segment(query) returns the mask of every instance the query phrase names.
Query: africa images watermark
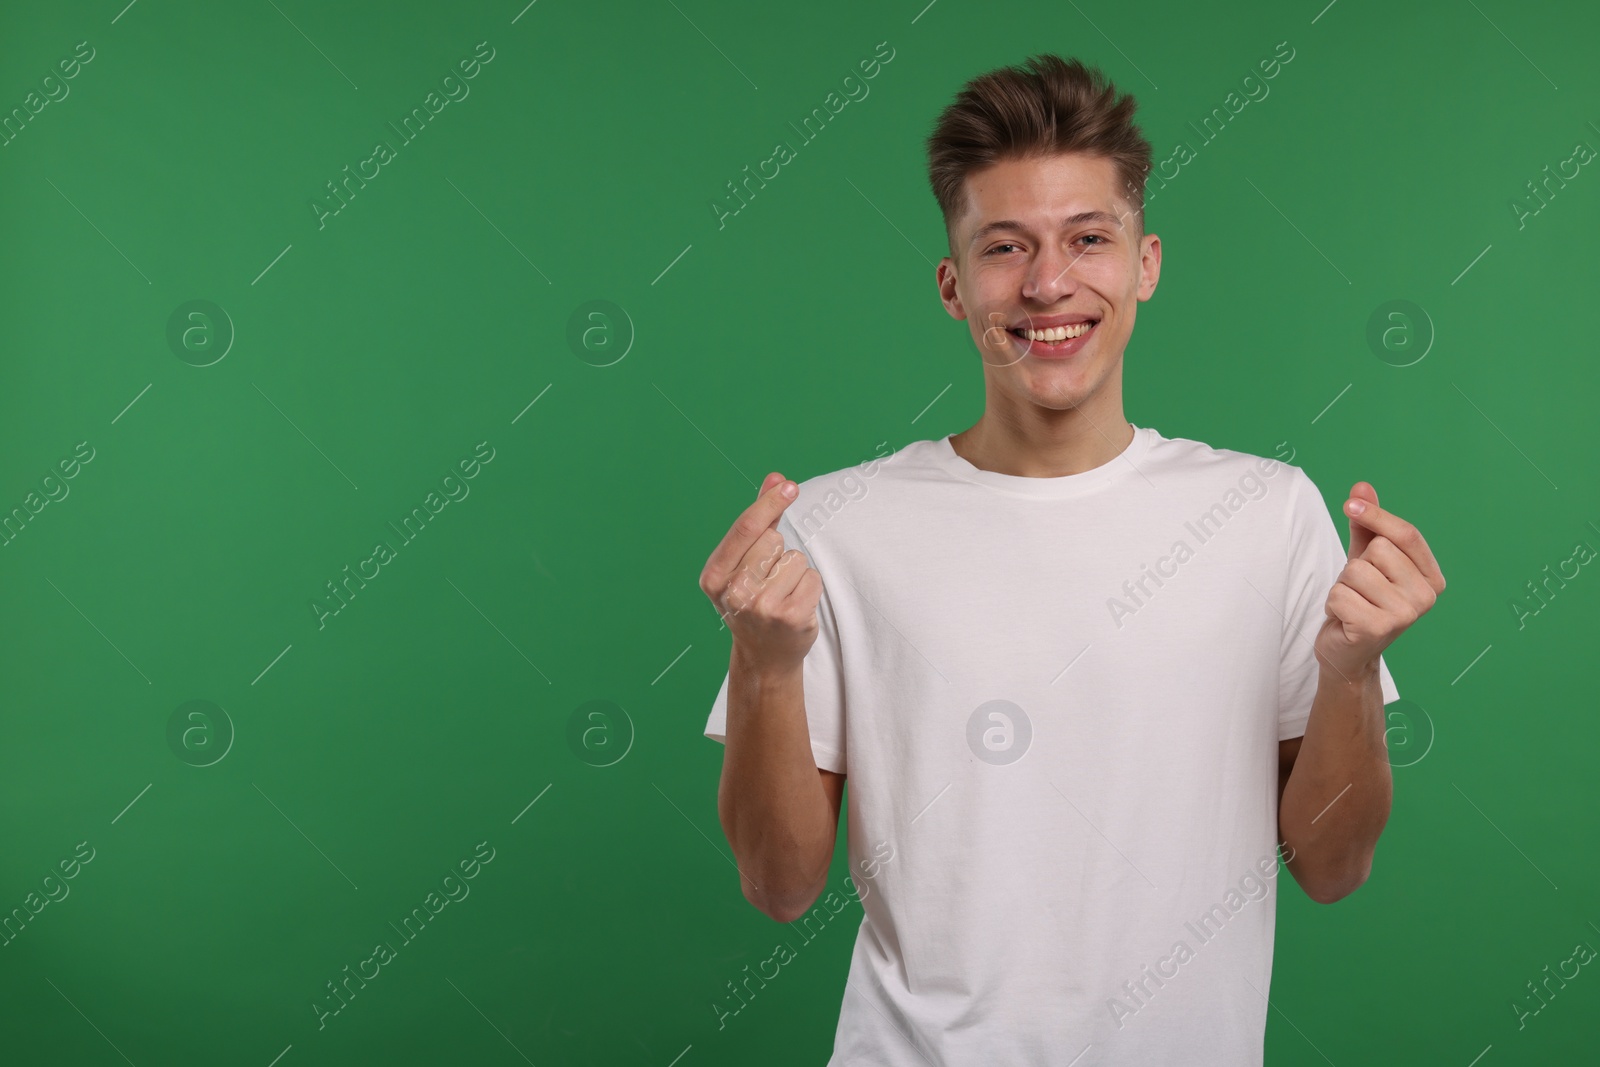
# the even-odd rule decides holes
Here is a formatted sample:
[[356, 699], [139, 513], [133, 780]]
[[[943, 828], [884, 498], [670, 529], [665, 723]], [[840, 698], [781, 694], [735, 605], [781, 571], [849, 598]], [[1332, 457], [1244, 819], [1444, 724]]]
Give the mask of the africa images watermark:
[[[782, 973], [781, 968], [798, 957], [798, 951], [788, 940], [778, 943], [771, 954], [757, 963], [755, 973], [747, 963], [742, 969], [745, 973], [738, 987], [732, 979], [726, 983], [732, 997], [723, 999], [732, 1003], [712, 1001], [711, 1008], [719, 1023], [719, 1030], [726, 1028], [727, 1020], [743, 1011], [759, 991]], [[799, 922], [800, 926], [790, 925], [802, 935], [801, 947], [809, 943], [849, 904], [846, 898], [830, 888]], [[873, 856], [858, 861], [862, 877], [868, 880], [875, 878], [885, 864], [892, 862], [897, 852], [888, 841], [880, 841], [873, 847]], [[847, 875], [844, 880], [846, 895], [860, 903], [871, 893], [871, 886], [862, 887], [853, 876]]]
[[[1231, 517], [1239, 512], [1247, 503], [1264, 498], [1270, 488], [1266, 480], [1275, 477], [1285, 466], [1275, 460], [1259, 457], [1254, 467], [1239, 478], [1236, 486], [1230, 486], [1220, 500], [1183, 525], [1196, 542], [1193, 546], [1183, 536], [1176, 539], [1168, 554], [1156, 559], [1154, 566], [1144, 564], [1139, 576], [1122, 583], [1122, 597], [1108, 597], [1106, 604], [1116, 628], [1121, 630], [1125, 619], [1134, 615], [1151, 601], [1158, 590], [1179, 574], [1181, 566], [1194, 558], [1199, 548], [1209, 542], [1223, 530]], [[1148, 588], [1149, 583], [1154, 583], [1155, 590]]]
[[870, 479], [878, 473], [879, 464], [893, 458], [896, 453], [891, 448], [887, 455], [882, 451], [889, 445], [885, 439], [876, 445], [877, 452], [874, 457], [841, 474], [834, 483], [830, 483], [825, 494], [803, 512], [790, 516], [789, 520], [804, 545], [810, 542], [828, 522], [848, 505], [865, 497], [870, 488], [863, 479]]
[[[464, 901], [472, 890], [468, 884], [497, 854], [486, 839], [476, 845], [472, 856], [459, 860], [459, 877], [454, 871], [441, 877], [440, 891], [430, 890], [420, 905], [414, 907], [401, 921], [404, 930], [389, 924], [400, 936], [399, 947], [408, 946], [450, 903]], [[325, 984], [329, 995], [313, 1001], [311, 1007], [319, 1022], [318, 1031], [325, 1028], [327, 1018], [340, 1014], [366, 985], [380, 976], [383, 968], [398, 958], [396, 946], [388, 940], [375, 944], [370, 956], [358, 962], [353, 973], [349, 964], [344, 965], [338, 984], [332, 979]]]
[[30, 889], [21, 906], [14, 907], [0, 919], [0, 947], [7, 946], [52, 903], [58, 903], [66, 899], [71, 890], [67, 882], [76, 877], [83, 867], [95, 859], [96, 851], [86, 840], [76, 844], [73, 856], [58, 861], [59, 876], [53, 871], [41, 880], [43, 895]]
[[44, 95], [31, 89], [24, 98], [22, 105], [12, 107], [9, 112], [0, 113], [0, 147], [6, 147], [22, 133], [44, 110], [49, 104], [63, 102], [70, 94], [71, 88], [68, 82], [79, 74], [82, 68], [92, 61], [98, 52], [85, 40], [75, 44], [73, 54], [58, 61], [59, 76], [54, 72], [44, 75], [39, 82]]
[[1509, 201], [1510, 208], [1517, 221], [1519, 231], [1525, 229], [1527, 219], [1538, 215], [1555, 197], [1557, 192], [1581, 173], [1580, 168], [1596, 158], [1596, 149], [1585, 141], [1579, 141], [1574, 144], [1571, 155], [1558, 163], [1554, 174], [1548, 163], [1542, 169], [1543, 177], [1525, 183], [1528, 194], [1526, 200], [1514, 198]]
[[1571, 955], [1556, 964], [1556, 971], [1552, 972], [1548, 963], [1542, 967], [1543, 976], [1538, 985], [1531, 979], [1524, 984], [1529, 994], [1526, 1001], [1513, 1000], [1509, 1003], [1519, 1023], [1518, 1030], [1526, 1029], [1527, 1019], [1538, 1015], [1570, 981], [1578, 977], [1582, 967], [1596, 958], [1596, 949], [1586, 941], [1579, 941], [1574, 946]]
[[[472, 456], [461, 459], [455, 468], [441, 479], [442, 497], [437, 489], [429, 492], [422, 503], [401, 519], [398, 528], [392, 521], [388, 524], [397, 536], [399, 545], [408, 545], [450, 502], [464, 500], [471, 491], [468, 482], [496, 457], [495, 450], [486, 439], [476, 445]], [[342, 578], [327, 581], [328, 600], [310, 599], [309, 604], [320, 630], [325, 629], [326, 620], [340, 613], [366, 584], [382, 574], [382, 568], [398, 557], [397, 549], [387, 540], [374, 544], [372, 555], [357, 562], [355, 574], [348, 563], [342, 568]]]
[[5, 512], [0, 512], [0, 547], [8, 546], [50, 503], [63, 501], [70, 493], [68, 482], [79, 474], [81, 469], [95, 458], [97, 452], [86, 439], [76, 444], [72, 454], [59, 460], [55, 468], [42, 476], [39, 483], [43, 496], [38, 491], [30, 490], [20, 504]]
[[[1230, 90], [1220, 107], [1214, 107], [1202, 118], [1200, 128], [1188, 123], [1204, 139], [1199, 142], [1200, 148], [1210, 143], [1253, 102], [1264, 101], [1271, 92], [1267, 83], [1278, 75], [1283, 67], [1295, 59], [1296, 53], [1286, 40], [1278, 43], [1272, 56], [1257, 62], [1260, 77], [1253, 72], [1244, 76], [1240, 83], [1244, 95]], [[1147, 173], [1145, 199], [1147, 205], [1162, 190], [1181, 173], [1181, 169], [1198, 157], [1197, 149], [1186, 141], [1178, 141], [1166, 158], [1154, 162]]]
[[[388, 123], [403, 145], [411, 143], [434, 117], [438, 116], [450, 103], [465, 101], [471, 90], [467, 83], [495, 58], [496, 51], [485, 40], [476, 45], [473, 55], [458, 62], [459, 78], [453, 70], [439, 81], [445, 96], [436, 91], [429, 91], [422, 104], [414, 107], [401, 120], [401, 127]], [[371, 156], [357, 163], [355, 173], [346, 164], [337, 185], [332, 179], [326, 183], [331, 205], [314, 196], [308, 203], [321, 230], [326, 228], [326, 219], [342, 212], [359, 190], [382, 173], [382, 168], [397, 158], [397, 147], [387, 140], [375, 143]], [[365, 171], [370, 165], [371, 173]]]
[[[1265, 899], [1270, 891], [1269, 881], [1276, 878], [1279, 868], [1277, 850], [1273, 854], [1260, 857], [1252, 869], [1240, 877], [1237, 887], [1230, 887], [1221, 903], [1214, 903], [1195, 921], [1185, 921], [1184, 926], [1201, 948], [1213, 941], [1248, 904]], [[1121, 992], [1106, 999], [1106, 1006], [1119, 1030], [1123, 1028], [1127, 1019], [1135, 1015], [1152, 1001], [1159, 990], [1181, 973], [1181, 967], [1196, 958], [1197, 949], [1180, 937], [1167, 954], [1142, 967], [1139, 975], [1122, 983]], [[1288, 854], [1282, 858], [1285, 865], [1293, 860], [1294, 850], [1288, 846]], [[1278, 849], [1287, 848], [1287, 842], [1280, 842]]]
[[[857, 65], [862, 77], [848, 74], [841, 81], [845, 96], [830, 90], [821, 106], [814, 107], [801, 121], [801, 127], [789, 124], [799, 137], [801, 146], [811, 143], [851, 102], [863, 102], [870, 93], [869, 81], [895, 57], [896, 53], [886, 40], [875, 45], [874, 58], [861, 59]], [[756, 188], [764, 189], [767, 182], [778, 178], [782, 168], [797, 158], [797, 151], [786, 140], [774, 144], [771, 156], [756, 165], [756, 174], [747, 163], [743, 168], [744, 176], [738, 185], [731, 179], [726, 184], [733, 206], [720, 200], [710, 201], [710, 207], [719, 224], [718, 229], [724, 229], [727, 219], [740, 213], [755, 196]]]
[[[1571, 556], [1556, 563], [1554, 573], [1550, 564], [1545, 564], [1540, 573], [1542, 577], [1525, 583], [1526, 597], [1520, 596], [1510, 599], [1509, 606], [1518, 623], [1518, 630], [1524, 629], [1528, 619], [1541, 613], [1566, 585], [1581, 573], [1581, 568], [1596, 558], [1597, 552], [1587, 541], [1579, 539], [1574, 542]], [[1590, 520], [1589, 527], [1600, 534], [1600, 529]]]

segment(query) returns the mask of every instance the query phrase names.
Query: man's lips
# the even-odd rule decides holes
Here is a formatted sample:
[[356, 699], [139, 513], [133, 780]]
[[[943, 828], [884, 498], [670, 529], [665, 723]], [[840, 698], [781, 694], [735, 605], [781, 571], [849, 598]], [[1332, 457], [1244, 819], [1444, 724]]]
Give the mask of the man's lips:
[[[1025, 329], [1015, 328], [1006, 330], [1026, 355], [1031, 355], [1043, 358], [1069, 357], [1080, 351], [1097, 332], [1098, 320], [1079, 319], [1080, 323], [1086, 321], [1090, 323], [1087, 329], [1075, 336], [1065, 336], [1059, 339], [1052, 340], [1041, 338], [1029, 339]], [[1036, 333], [1045, 332], [1042, 328], [1035, 328], [1032, 332]]]

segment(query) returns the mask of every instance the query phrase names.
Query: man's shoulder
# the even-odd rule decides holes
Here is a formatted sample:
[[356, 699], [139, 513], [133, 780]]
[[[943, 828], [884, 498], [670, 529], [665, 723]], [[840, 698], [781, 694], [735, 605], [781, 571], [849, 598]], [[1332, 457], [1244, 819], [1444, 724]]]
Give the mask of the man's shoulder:
[[882, 494], [889, 485], [915, 479], [929, 470], [939, 439], [912, 440], [895, 450], [887, 441], [879, 441], [865, 459], [803, 479], [794, 479], [799, 489], [796, 497], [783, 514], [783, 518], [806, 542], [825, 525], [843, 512], [864, 510], [859, 504]]
[[[1172, 462], [1181, 464], [1186, 463], [1197, 466], [1213, 466], [1219, 464], [1229, 464], [1237, 466], [1249, 466], [1259, 463], [1276, 462], [1281, 464], [1282, 460], [1236, 449], [1218, 446], [1198, 439], [1180, 436], [1169, 437], [1161, 435], [1156, 451]], [[1277, 447], [1281, 455], [1284, 448], [1285, 444]]]
[[802, 479], [794, 479], [800, 489], [790, 509], [819, 502], [830, 494], [853, 499], [864, 494], [868, 486], [902, 479], [927, 466], [938, 440], [913, 440], [895, 449], [886, 441], [879, 441], [868, 456], [858, 461]]
[[798, 481], [802, 494], [836, 487], [850, 477], [875, 478], [885, 471], [897, 471], [926, 461], [931, 454], [932, 449], [940, 443], [940, 439], [920, 439], [907, 442], [897, 448], [887, 440], [880, 440], [860, 459], [835, 469], [825, 471]]
[[1231, 478], [1252, 477], [1287, 484], [1305, 475], [1301, 469], [1293, 465], [1294, 451], [1285, 441], [1275, 446], [1273, 456], [1213, 445], [1193, 438], [1162, 436], [1152, 456], [1175, 474], [1213, 481], [1218, 477]]

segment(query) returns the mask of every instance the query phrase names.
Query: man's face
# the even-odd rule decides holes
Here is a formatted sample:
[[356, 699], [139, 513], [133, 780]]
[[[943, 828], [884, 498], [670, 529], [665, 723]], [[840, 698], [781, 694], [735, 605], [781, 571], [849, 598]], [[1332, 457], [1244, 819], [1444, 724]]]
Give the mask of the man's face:
[[[1120, 405], [1121, 360], [1134, 323], [1137, 304], [1152, 297], [1159, 275], [1160, 241], [1154, 234], [1141, 235], [1131, 204], [1121, 193], [1114, 163], [1105, 158], [1074, 153], [1003, 161], [967, 175], [967, 211], [951, 233], [955, 256], [942, 259], [936, 271], [942, 301], [953, 318], [965, 320], [985, 364], [986, 388], [1002, 390], [1013, 402], [1057, 409], [1072, 409], [1097, 398]], [[1030, 341], [1024, 331], [1055, 326], [1062, 319], [1094, 321], [1085, 334], [1072, 338], [1083, 326], [1069, 326], [1065, 341], [1051, 342], [1060, 330]]]

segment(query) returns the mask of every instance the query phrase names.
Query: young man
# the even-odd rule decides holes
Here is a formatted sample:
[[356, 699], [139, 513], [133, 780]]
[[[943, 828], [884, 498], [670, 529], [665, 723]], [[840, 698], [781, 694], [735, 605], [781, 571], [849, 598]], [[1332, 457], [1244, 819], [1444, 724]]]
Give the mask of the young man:
[[950, 253], [936, 268], [940, 299], [953, 318], [966, 321], [983, 363], [986, 411], [963, 433], [910, 443], [889, 458], [793, 484], [774, 472], [710, 557], [699, 581], [734, 633], [730, 666], [704, 732], [727, 745], [717, 806], [750, 902], [780, 922], [804, 917], [826, 886], [846, 772], [851, 883], [863, 906], [830, 1065], [897, 1067], [994, 1064], [1250, 1066], [1262, 1063], [1279, 857], [1312, 900], [1333, 904], [1366, 881], [1392, 799], [1382, 705], [1399, 697], [1381, 652], [1435, 602], [1446, 583], [1422, 536], [1358, 481], [1347, 499], [1348, 553], [1314, 484], [1299, 468], [1134, 426], [1122, 414], [1122, 360], [1139, 304], [1155, 293], [1161, 241], [1143, 230], [1143, 189], [1151, 148], [1131, 122], [1135, 106], [1096, 71], [1046, 54], [970, 81], [928, 138], [930, 180], [945, 217]]

